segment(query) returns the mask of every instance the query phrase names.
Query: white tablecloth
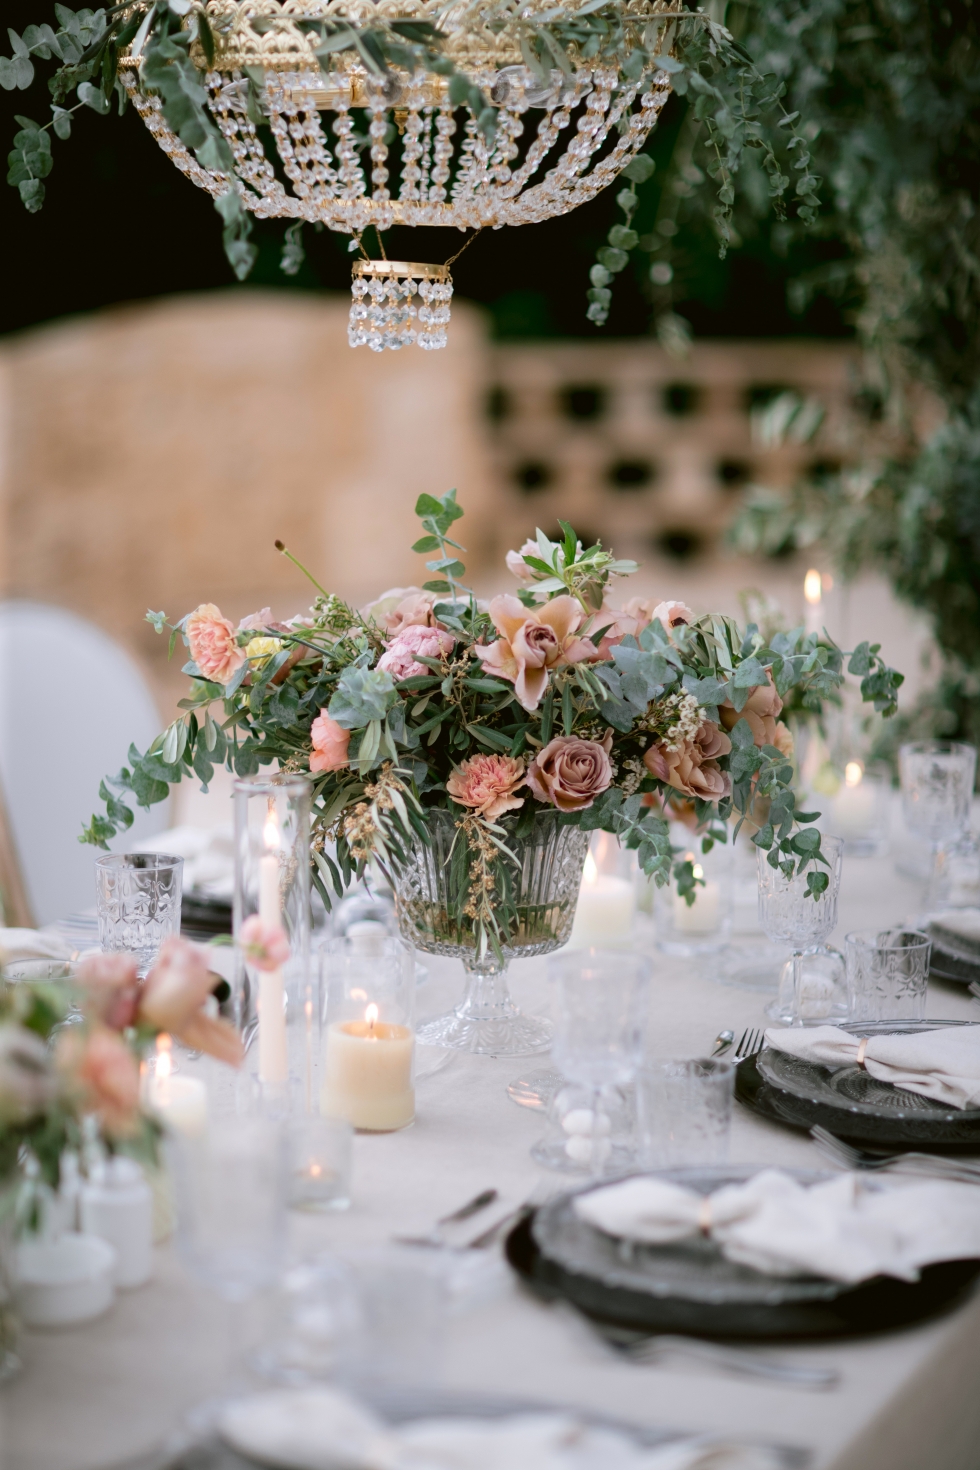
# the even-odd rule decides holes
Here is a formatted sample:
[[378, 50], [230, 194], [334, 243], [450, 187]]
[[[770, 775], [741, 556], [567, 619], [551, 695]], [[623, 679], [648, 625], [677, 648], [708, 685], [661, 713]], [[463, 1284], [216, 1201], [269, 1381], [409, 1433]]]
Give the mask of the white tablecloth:
[[[807, 1392], [719, 1374], [678, 1358], [654, 1367], [620, 1363], [563, 1315], [509, 1282], [501, 1294], [448, 1324], [445, 1385], [583, 1406], [639, 1422], [690, 1430], [738, 1432], [807, 1448], [815, 1470], [976, 1470], [980, 1463], [980, 1398], [975, 1381], [980, 1352], [980, 1295], [934, 1323], [872, 1339], [766, 1349], [839, 1368], [842, 1383], [829, 1393]], [[27, 1334], [25, 1370], [0, 1392], [2, 1470], [110, 1470], [150, 1450], [194, 1404], [222, 1388], [228, 1357], [226, 1310], [186, 1276], [169, 1246], [159, 1250], [155, 1280], [147, 1287], [121, 1295], [110, 1316], [73, 1330]], [[292, 1248], [298, 1258], [334, 1246], [384, 1242], [394, 1232], [423, 1227], [488, 1185], [520, 1200], [537, 1188], [541, 1177], [528, 1152], [542, 1128], [542, 1116], [514, 1107], [503, 1090], [509, 1080], [540, 1063], [456, 1056], [447, 1068], [419, 1085], [417, 1123], [398, 1135], [360, 1136], [355, 1140], [354, 1205], [344, 1216], [292, 1219]], [[662, 1056], [703, 1053], [721, 1028], [764, 1023], [765, 994], [719, 985], [687, 963], [656, 959], [653, 992], [653, 1045]], [[895, 874], [889, 859], [846, 861], [838, 942], [846, 930], [915, 914], [920, 891]], [[825, 1167], [806, 1136], [764, 1122], [737, 1107], [732, 1140], [732, 1161]], [[430, 1014], [455, 997], [462, 972], [448, 961], [430, 961], [433, 977], [420, 993], [420, 1011]], [[513, 966], [513, 992], [528, 1009], [547, 1003], [543, 960]], [[935, 985], [929, 998], [929, 1015], [980, 1019], [980, 1011], [962, 988]]]

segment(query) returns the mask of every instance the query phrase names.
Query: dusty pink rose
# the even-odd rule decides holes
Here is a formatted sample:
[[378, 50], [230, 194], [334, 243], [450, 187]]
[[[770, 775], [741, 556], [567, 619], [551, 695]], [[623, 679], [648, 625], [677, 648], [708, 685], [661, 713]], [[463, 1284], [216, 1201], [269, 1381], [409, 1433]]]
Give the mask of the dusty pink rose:
[[505, 560], [508, 569], [514, 577], [523, 583], [530, 583], [533, 579], [535, 574], [524, 559], [527, 554], [540, 558], [540, 549], [536, 541], [529, 538], [518, 551], [512, 550], [507, 552]]
[[792, 760], [795, 753], [795, 743], [793, 733], [783, 721], [777, 721], [772, 743], [788, 760]]
[[484, 649], [478, 646], [473, 649], [487, 673], [514, 683], [517, 699], [528, 712], [536, 709], [547, 688], [549, 669], [598, 658], [597, 648], [590, 640], [574, 636], [583, 619], [583, 612], [578, 602], [569, 595], [558, 596], [539, 608], [527, 609], [514, 597], [505, 594], [491, 600], [489, 612], [500, 638]]
[[417, 661], [417, 655], [437, 659], [448, 653], [455, 644], [455, 637], [444, 630], [416, 624], [406, 626], [388, 644], [385, 652], [378, 661], [377, 668], [391, 673], [396, 682], [412, 677], [428, 674], [432, 671]]
[[104, 953], [88, 957], [79, 967], [77, 980], [85, 995], [84, 1008], [87, 1014], [98, 1019], [112, 1030], [121, 1031], [134, 1024], [139, 1003], [140, 987], [137, 975], [137, 961], [132, 956], [121, 953]]
[[682, 741], [676, 750], [669, 750], [665, 742], [658, 742], [647, 749], [643, 758], [644, 764], [653, 775], [684, 795], [714, 802], [730, 794], [731, 782], [728, 773], [721, 770], [717, 758], [731, 752], [731, 740], [713, 721], [703, 721], [692, 741]]
[[266, 924], [257, 913], [244, 920], [238, 939], [238, 944], [248, 962], [258, 969], [271, 972], [281, 967], [290, 958], [290, 948], [287, 934], [280, 924]]
[[402, 599], [386, 619], [386, 630], [389, 637], [395, 637], [406, 628], [411, 626], [434, 627], [436, 623], [433, 607], [435, 598], [433, 593], [412, 590], [409, 595]]
[[500, 754], [478, 754], [463, 761], [450, 775], [446, 788], [455, 801], [492, 820], [508, 810], [520, 808], [525, 800], [514, 795], [515, 790], [525, 784], [523, 763], [518, 759]]
[[657, 618], [667, 632], [682, 624], [687, 625], [692, 624], [696, 619], [694, 612], [683, 602], [675, 600], [667, 600], [659, 603], [652, 611], [651, 621]]
[[235, 630], [231, 622], [222, 616], [218, 607], [213, 604], [202, 604], [184, 620], [184, 631], [188, 641], [191, 657], [207, 680], [226, 685], [245, 660], [245, 653], [235, 642]]
[[563, 811], [581, 810], [591, 806], [595, 798], [611, 785], [613, 774], [609, 753], [613, 737], [610, 731], [602, 743], [574, 737], [556, 737], [540, 750], [528, 769], [527, 782], [535, 797], [542, 802], [548, 802]]
[[[590, 631], [590, 637], [599, 639], [596, 657], [600, 660], [609, 660], [612, 656], [612, 650], [627, 636], [637, 637], [642, 628], [649, 622], [649, 618], [642, 620], [624, 607], [620, 609], [604, 606], [595, 614]], [[640, 599], [631, 599], [632, 604]]]
[[210, 995], [215, 982], [200, 953], [190, 942], [178, 937], [173, 937], [163, 942], [158, 960], [145, 981], [140, 998], [139, 1020], [154, 1028], [171, 1033], [191, 1049], [200, 1050], [236, 1066], [240, 1064], [244, 1054], [238, 1032], [225, 1021], [206, 1015], [203, 1008]]
[[55, 1049], [55, 1065], [62, 1078], [65, 1090], [85, 1111], [95, 1113], [106, 1133], [117, 1138], [131, 1136], [137, 1129], [139, 1117], [139, 1072], [136, 1058], [118, 1033], [97, 1024], [89, 1032], [75, 1026], [62, 1031]]
[[742, 717], [747, 720], [752, 731], [755, 745], [759, 747], [776, 744], [777, 722], [782, 709], [782, 701], [773, 684], [771, 672], [767, 670], [767, 684], [752, 687], [747, 701], [742, 710], [738, 712], [727, 699], [718, 712], [722, 724], [729, 732]]
[[331, 771], [340, 769], [347, 765], [351, 732], [341, 726], [329, 716], [327, 710], [321, 709], [319, 716], [312, 723], [310, 733], [312, 745], [309, 767], [311, 772]]

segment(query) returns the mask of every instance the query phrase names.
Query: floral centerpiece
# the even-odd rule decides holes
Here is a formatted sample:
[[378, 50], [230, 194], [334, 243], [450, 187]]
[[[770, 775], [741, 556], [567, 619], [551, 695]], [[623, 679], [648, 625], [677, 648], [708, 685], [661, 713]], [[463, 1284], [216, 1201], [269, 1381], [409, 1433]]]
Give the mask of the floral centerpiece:
[[[619, 583], [637, 569], [596, 544], [584, 550], [569, 525], [555, 542], [542, 533], [506, 558], [516, 588], [483, 604], [464, 584], [463, 548], [450, 535], [462, 513], [454, 490], [440, 499], [423, 494], [416, 505], [424, 533], [414, 546], [432, 575], [421, 587], [393, 590], [359, 611], [321, 587], [309, 613], [278, 623], [267, 608], [235, 625], [206, 603], [170, 627], [171, 652], [179, 636], [189, 648], [190, 689], [180, 715], [144, 754], [131, 747], [129, 764], [100, 787], [107, 810], [93, 819], [81, 840], [101, 845], [133, 819], [128, 796], [148, 807], [187, 775], [207, 784], [220, 761], [242, 776], [274, 763], [287, 772], [309, 772], [313, 788], [312, 878], [326, 906], [372, 861], [387, 871], [395, 888], [448, 821], [454, 834], [445, 859], [456, 876], [428, 919], [448, 940], [501, 959], [509, 945], [556, 921], [545, 903], [521, 903], [518, 848], [545, 820], [557, 829], [606, 829], [637, 853], [641, 868], [661, 885], [672, 876], [690, 903], [698, 882], [691, 863], [674, 860], [668, 821], [678, 802], [688, 808], [708, 844], [727, 838], [729, 819], [756, 815], [753, 842], [788, 873], [804, 871], [814, 896], [828, 885], [815, 816], [795, 809], [792, 735], [779, 715], [791, 691], [813, 708], [843, 683], [845, 655], [829, 638], [797, 629], [766, 640], [754, 624], [743, 631], [727, 615], [694, 613], [681, 602], [620, 595]], [[887, 716], [894, 712], [901, 677], [865, 642], [849, 654], [849, 671], [861, 677], [862, 696]], [[164, 612], [146, 615], [160, 633], [168, 625]]]

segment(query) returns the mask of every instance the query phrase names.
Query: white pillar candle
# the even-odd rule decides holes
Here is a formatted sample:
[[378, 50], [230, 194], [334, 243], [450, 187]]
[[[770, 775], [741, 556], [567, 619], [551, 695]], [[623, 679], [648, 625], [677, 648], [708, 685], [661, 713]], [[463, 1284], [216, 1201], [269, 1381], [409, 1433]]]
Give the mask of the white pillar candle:
[[346, 1118], [355, 1128], [373, 1131], [392, 1131], [406, 1126], [414, 1120], [415, 1102], [412, 1075], [415, 1035], [409, 1027], [379, 1021], [377, 1005], [368, 1005], [364, 1019], [333, 1023], [327, 1030], [321, 1108], [323, 1115]]
[[578, 947], [600, 946], [611, 941], [622, 941], [628, 937], [633, 921], [635, 898], [633, 885], [629, 880], [613, 875], [600, 873], [591, 854], [587, 856], [580, 888], [570, 943]]
[[718, 928], [720, 917], [721, 891], [718, 883], [708, 880], [701, 884], [695, 884], [695, 902], [689, 905], [681, 894], [675, 892], [673, 900], [673, 923], [676, 931], [688, 935], [703, 935], [711, 933]]
[[865, 783], [863, 770], [859, 762], [849, 762], [845, 768], [845, 782], [833, 799], [830, 812], [831, 830], [833, 834], [846, 838], [865, 837], [874, 822], [875, 806], [875, 790], [873, 784]]
[[[276, 1085], [286, 1083], [288, 1076], [288, 1056], [284, 1002], [284, 983], [281, 969], [259, 972], [258, 1018], [259, 1024], [259, 1077], [261, 1082]], [[259, 915], [264, 925], [282, 925], [278, 854], [270, 851], [259, 860]], [[278, 829], [271, 813], [264, 832], [268, 844], [278, 844]]]
[[167, 1075], [149, 1077], [146, 1088], [146, 1105], [165, 1127], [189, 1137], [201, 1136], [207, 1127], [208, 1113], [207, 1089], [202, 1079], [192, 1077]]
[[815, 569], [809, 569], [804, 579], [805, 619], [805, 633], [821, 633], [823, 620], [822, 601], [823, 580], [819, 571]]

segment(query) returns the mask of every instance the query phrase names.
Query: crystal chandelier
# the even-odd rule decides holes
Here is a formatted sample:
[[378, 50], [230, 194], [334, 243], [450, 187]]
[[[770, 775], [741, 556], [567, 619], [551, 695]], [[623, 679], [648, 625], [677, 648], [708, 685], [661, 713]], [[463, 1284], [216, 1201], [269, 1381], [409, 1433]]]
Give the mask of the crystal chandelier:
[[[572, 45], [548, 68], [528, 52], [527, 26], [562, 14], [569, 23], [597, 11], [595, 0], [531, 0], [519, 10], [444, 0], [204, 0], [214, 55], [194, 57], [206, 80], [207, 108], [234, 156], [235, 176], [201, 162], [167, 122], [159, 95], [144, 83], [137, 45], [119, 57], [122, 82], [151, 133], [178, 168], [217, 199], [233, 187], [254, 217], [307, 222], [347, 234], [364, 258], [354, 264], [349, 343], [384, 350], [414, 344], [429, 350], [445, 346], [452, 282], [448, 266], [369, 260], [361, 237], [371, 225], [380, 234], [395, 225], [452, 227], [464, 231], [540, 222], [585, 204], [611, 183], [641, 150], [670, 92], [670, 82], [649, 36], [663, 37], [672, 7], [663, 0], [630, 0], [619, 10], [624, 33], [644, 62], [630, 78], [616, 61], [590, 59], [587, 45]], [[425, 66], [375, 66], [364, 42], [334, 51], [323, 35], [354, 33], [355, 40], [380, 22], [394, 29], [427, 26], [438, 36], [449, 76]], [[481, 96], [497, 110], [490, 128], [479, 110]]]

